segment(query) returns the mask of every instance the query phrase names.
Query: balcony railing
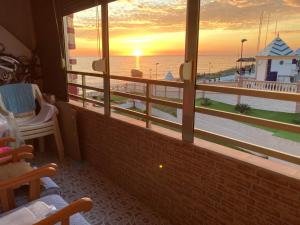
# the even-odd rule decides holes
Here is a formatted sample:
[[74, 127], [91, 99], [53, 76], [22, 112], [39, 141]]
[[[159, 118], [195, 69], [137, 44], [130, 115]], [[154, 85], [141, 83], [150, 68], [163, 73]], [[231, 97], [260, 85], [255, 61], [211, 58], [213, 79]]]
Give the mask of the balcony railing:
[[299, 86], [295, 83], [283, 83], [272, 81], [259, 81], [248, 79], [243, 79], [239, 81], [217, 81], [213, 82], [213, 81], [206, 84], [208, 84], [218, 86], [238, 87], [243, 87], [248, 89], [263, 90], [270, 91], [283, 92], [287, 92], [296, 93]]
[[[145, 113], [139, 112], [121, 107], [116, 105], [111, 104], [110, 108], [130, 115], [138, 117], [146, 121], [146, 127], [151, 127], [151, 122], [155, 122], [160, 124], [178, 129], [181, 129], [182, 125], [171, 121], [165, 120], [155, 116], [151, 115], [152, 108], [152, 104], [157, 104], [177, 108], [182, 108], [183, 103], [163, 99], [152, 96], [153, 90], [153, 86], [156, 85], [170, 87], [183, 88], [183, 82], [165, 81], [148, 79], [140, 78], [128, 77], [115, 75], [111, 75], [110, 78], [112, 80], [135, 82], [145, 85], [145, 95], [136, 94], [114, 90], [110, 89], [110, 94], [131, 99], [138, 100], [145, 102], [146, 108]], [[104, 89], [92, 87], [86, 85], [86, 76], [103, 77], [103, 74], [93, 73], [89, 73], [73, 71], [68, 71], [68, 73], [73, 74], [82, 75], [82, 84], [76, 84], [68, 81], [68, 85], [75, 87], [82, 88], [82, 92], [81, 96], [77, 95], [69, 94], [70, 97], [76, 99], [83, 101], [83, 106], [85, 106], [85, 101], [93, 104], [104, 105], [104, 103], [100, 101], [89, 99], [86, 94], [86, 90], [91, 90], [100, 92], [104, 93]]]
[[[145, 121], [147, 129], [151, 127], [151, 122], [155, 122], [164, 126], [171, 127], [182, 132], [182, 124], [160, 118], [152, 115], [152, 104], [157, 104], [182, 109], [185, 103], [184, 102], [167, 100], [153, 95], [153, 87], [159, 86], [172, 87], [180, 89], [184, 87], [184, 82], [178, 82], [157, 80], [111, 75], [109, 79], [130, 82], [135, 82], [144, 85], [144, 95], [122, 91], [113, 89], [109, 90], [110, 94], [118, 96], [141, 101], [145, 103], [146, 108], [144, 112], [140, 112], [124, 108], [114, 104], [109, 105], [110, 108], [141, 119]], [[300, 93], [251, 89], [243, 87], [224, 86], [208, 84], [197, 84], [194, 91], [203, 91], [230, 94], [241, 96], [247, 96], [296, 102], [300, 102]], [[245, 150], [255, 152], [297, 164], [300, 164], [300, 157], [273, 149], [246, 142], [207, 131], [195, 128], [193, 133], [197, 136], [203, 137], [235, 147]], [[241, 114], [222, 111], [204, 107], [195, 107], [194, 112], [228, 119], [244, 123], [247, 123], [296, 133], [300, 133], [300, 126], [292, 124], [254, 117]], [[88, 98], [86, 91], [90, 90], [102, 93], [108, 90], [106, 90], [86, 85], [86, 77], [103, 77], [103, 75], [98, 73], [91, 73], [72, 71], [68, 71], [68, 74], [74, 74], [81, 75], [81, 84], [69, 82], [68, 85], [71, 87], [75, 87], [83, 89], [81, 95], [69, 94], [70, 98], [81, 100], [85, 108], [87, 102], [101, 106], [105, 106], [102, 101], [95, 100]]]

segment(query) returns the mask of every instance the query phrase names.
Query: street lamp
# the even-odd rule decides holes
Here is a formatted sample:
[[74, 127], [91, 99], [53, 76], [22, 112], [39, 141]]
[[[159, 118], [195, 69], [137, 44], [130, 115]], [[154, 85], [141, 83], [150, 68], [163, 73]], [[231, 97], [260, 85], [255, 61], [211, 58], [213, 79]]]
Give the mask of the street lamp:
[[209, 76], [211, 72], [211, 67], [212, 63], [210, 61], [209, 64]]
[[[157, 61], [156, 66], [156, 79], [157, 81], [158, 71], [158, 67], [159, 63]], [[156, 97], [157, 88], [155, 84], [154, 88], [154, 92]]]
[[242, 39], [241, 42], [241, 51], [240, 64], [240, 74], [241, 76], [242, 65], [243, 51], [243, 46], [245, 41], [246, 43], [247, 39]]
[[158, 71], [158, 67], [159, 63], [156, 63], [156, 81], [157, 79]]

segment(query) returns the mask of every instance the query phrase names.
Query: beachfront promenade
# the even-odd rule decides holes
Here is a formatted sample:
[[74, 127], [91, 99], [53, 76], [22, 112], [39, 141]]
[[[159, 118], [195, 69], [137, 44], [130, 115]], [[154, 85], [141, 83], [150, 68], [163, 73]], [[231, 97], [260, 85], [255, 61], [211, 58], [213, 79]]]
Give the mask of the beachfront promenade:
[[[300, 143], [274, 136], [273, 137], [273, 133], [259, 128], [235, 121], [218, 117], [196, 113], [195, 116], [195, 128], [201, 129], [222, 135], [240, 140], [245, 142], [254, 143], [254, 144], [273, 149], [283, 151], [283, 152], [295, 155], [300, 156]], [[177, 117], [170, 114], [157, 109], [153, 107], [152, 112], [154, 116], [175, 122], [181, 123], [182, 115], [182, 110], [177, 108]], [[135, 107], [145, 111], [145, 105], [140, 102], [135, 102]], [[133, 106], [132, 102], [121, 105], [122, 107], [129, 108]]]
[[[293, 102], [269, 99], [244, 96], [240, 96], [240, 100], [238, 100], [238, 96], [229, 94], [209, 92], [205, 92], [198, 90], [196, 92], [196, 98], [203, 98], [203, 97], [220, 102], [232, 105], [236, 105], [238, 103], [247, 104], [251, 106], [252, 108], [266, 110], [270, 111], [285, 112], [291, 113], [300, 112], [300, 103]], [[245, 81], [240, 85], [245, 88], [263, 90], [270, 90], [295, 93], [296, 91], [300, 92], [300, 84], [288, 84], [278, 83], [277, 86], [272, 82]], [[173, 99], [183, 99], [183, 93], [182, 89], [174, 87], [159, 86], [157, 85], [152, 88], [154, 96], [159, 97]], [[138, 93], [144, 95], [146, 88], [144, 84], [135, 83], [129, 82], [124, 82], [124, 83], [112, 85], [112, 89], [118, 91], [133, 93]], [[210, 83], [214, 85], [231, 86], [235, 87], [239, 85], [238, 82], [219, 82], [217, 83]]]

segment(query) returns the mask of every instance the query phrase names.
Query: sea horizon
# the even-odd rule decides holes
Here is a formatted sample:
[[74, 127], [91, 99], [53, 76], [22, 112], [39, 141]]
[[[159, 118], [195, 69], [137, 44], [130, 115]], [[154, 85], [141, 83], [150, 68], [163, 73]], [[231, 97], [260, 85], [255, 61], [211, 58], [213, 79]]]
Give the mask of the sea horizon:
[[[121, 56], [110, 56], [110, 68], [111, 74], [126, 76], [130, 76], [132, 69], [137, 69], [143, 72], [145, 78], [155, 78], [160, 79], [164, 78], [167, 73], [171, 72], [175, 79], [179, 77], [179, 68], [181, 63], [184, 62], [184, 55], [164, 55], [142, 56]], [[200, 54], [198, 58], [198, 62], [197, 73], [214, 73], [228, 69], [236, 67], [236, 61], [238, 57], [233, 55], [206, 55]], [[72, 70], [87, 72], [94, 72], [92, 68], [92, 62], [100, 58], [96, 56], [77, 56], [72, 58], [77, 59], [77, 64], [72, 65]]]

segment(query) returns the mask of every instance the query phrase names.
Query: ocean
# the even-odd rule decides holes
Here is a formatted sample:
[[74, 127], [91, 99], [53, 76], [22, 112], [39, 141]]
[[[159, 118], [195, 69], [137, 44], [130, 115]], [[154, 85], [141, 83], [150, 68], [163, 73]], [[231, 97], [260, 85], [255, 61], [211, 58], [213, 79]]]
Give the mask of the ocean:
[[[179, 68], [180, 64], [184, 61], [184, 56], [142, 56], [138, 57], [130, 56], [110, 56], [110, 73], [114, 75], [129, 76], [131, 75], [131, 69], [137, 69], [143, 72], [143, 78], [164, 79], [166, 75], [170, 70], [174, 78], [179, 78]], [[223, 56], [219, 55], [215, 56], [211, 55], [200, 55], [198, 58], [198, 73], [212, 73], [224, 70], [231, 68], [236, 67], [237, 56], [229, 56], [227, 55]], [[76, 57], [77, 61], [77, 65], [72, 65], [72, 70], [77, 71], [90, 72], [94, 72], [92, 68], [92, 62], [98, 58], [96, 57]], [[98, 83], [97, 78], [88, 78], [87, 84], [95, 86], [94, 82]]]

